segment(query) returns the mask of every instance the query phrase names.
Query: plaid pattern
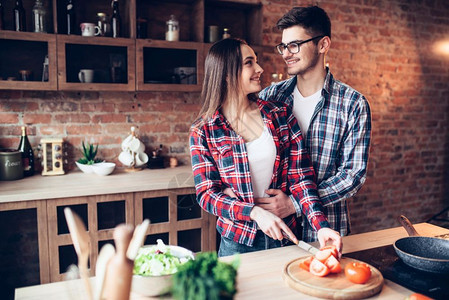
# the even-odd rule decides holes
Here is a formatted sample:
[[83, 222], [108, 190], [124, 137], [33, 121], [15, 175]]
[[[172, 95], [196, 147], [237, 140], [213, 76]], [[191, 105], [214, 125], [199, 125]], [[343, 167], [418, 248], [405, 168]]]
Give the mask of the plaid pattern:
[[[342, 236], [346, 235], [350, 232], [349, 215], [346, 200], [355, 195], [365, 181], [369, 150], [371, 129], [371, 120], [369, 104], [365, 97], [352, 88], [334, 79], [328, 68], [323, 88], [321, 100], [318, 104], [312, 117], [306, 140], [306, 146], [309, 152], [317, 178], [318, 191], [330, 224], [332, 228], [340, 232]], [[295, 77], [268, 87], [259, 93], [259, 98], [271, 101], [279, 101], [293, 107], [293, 90], [297, 82]], [[303, 236], [310, 240], [317, 240], [316, 234], [306, 222], [304, 226]]]
[[[241, 244], [252, 246], [257, 230], [257, 224], [249, 218], [250, 212], [254, 204], [253, 192], [246, 148], [244, 140], [232, 129], [229, 123], [218, 110], [212, 118], [205, 120], [199, 119], [192, 125], [190, 133], [190, 148], [197, 200], [202, 208], [212, 214], [218, 216], [217, 229], [221, 235]], [[329, 226], [314, 183], [314, 172], [308, 155], [296, 120], [288, 107], [284, 104], [277, 104], [259, 100], [257, 101], [265, 125], [269, 130], [276, 146], [277, 152], [270, 188], [280, 189], [296, 202], [315, 230]], [[296, 216], [292, 215], [284, 219], [285, 223], [296, 233]], [[233, 198], [221, 192], [229, 186], [238, 197]], [[233, 224], [226, 223], [223, 218], [232, 220]]]

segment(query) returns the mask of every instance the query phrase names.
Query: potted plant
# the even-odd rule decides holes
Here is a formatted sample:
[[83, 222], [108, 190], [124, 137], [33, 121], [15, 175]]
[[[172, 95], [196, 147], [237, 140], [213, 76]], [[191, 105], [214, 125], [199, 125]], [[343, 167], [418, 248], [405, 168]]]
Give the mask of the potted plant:
[[98, 145], [94, 146], [93, 144], [89, 144], [89, 143], [84, 144], [84, 140], [82, 143], [83, 152], [82, 150], [83, 155], [84, 156], [77, 161], [76, 160], [76, 165], [77, 165], [79, 169], [85, 173], [93, 173], [94, 171], [93, 167], [92, 166], [97, 163], [101, 163], [102, 161], [101, 159], [97, 158], [95, 158], [97, 154], [98, 150]]

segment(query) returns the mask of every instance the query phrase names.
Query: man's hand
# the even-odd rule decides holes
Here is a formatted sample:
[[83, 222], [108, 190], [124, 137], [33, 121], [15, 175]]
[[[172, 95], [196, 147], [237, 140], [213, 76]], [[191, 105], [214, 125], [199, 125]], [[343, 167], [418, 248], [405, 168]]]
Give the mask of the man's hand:
[[272, 213], [280, 218], [284, 218], [288, 216], [297, 213], [291, 199], [285, 193], [278, 189], [269, 189], [265, 192], [272, 197], [255, 198], [255, 204], [260, 207]]

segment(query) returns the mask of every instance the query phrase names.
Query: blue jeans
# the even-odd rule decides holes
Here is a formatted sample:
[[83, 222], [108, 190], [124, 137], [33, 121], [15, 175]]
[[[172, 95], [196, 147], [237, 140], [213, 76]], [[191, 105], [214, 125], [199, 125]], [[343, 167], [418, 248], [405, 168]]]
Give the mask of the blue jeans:
[[239, 253], [245, 253], [281, 247], [281, 241], [272, 239], [266, 235], [260, 230], [258, 230], [255, 239], [254, 243], [252, 247], [242, 244], [237, 243], [230, 239], [221, 236], [221, 240], [219, 249], [218, 254], [219, 257], [233, 255]]

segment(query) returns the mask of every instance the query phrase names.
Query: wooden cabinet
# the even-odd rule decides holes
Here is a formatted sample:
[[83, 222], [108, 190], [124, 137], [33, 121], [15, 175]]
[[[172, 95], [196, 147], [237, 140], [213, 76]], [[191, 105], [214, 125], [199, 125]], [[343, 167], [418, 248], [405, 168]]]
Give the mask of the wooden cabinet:
[[[41, 33], [19, 32], [0, 30], [0, 89], [37, 90], [57, 90], [57, 85], [56, 35], [51, 34]], [[21, 71], [29, 71], [28, 81], [21, 81]], [[48, 79], [44, 78], [44, 63], [48, 57]]]
[[[66, 35], [57, 35], [58, 82], [59, 86], [59, 90], [83, 90], [106, 91], [135, 91], [135, 44], [134, 40], [123, 38], [93, 37], [88, 38], [80, 36]], [[79, 73], [82, 69], [93, 70], [93, 79], [91, 83], [81, 82]]]
[[[46, 4], [49, 12], [49, 34], [12, 31], [12, 17], [7, 13], [13, 8], [5, 5], [5, 30], [0, 30], [0, 89], [35, 90], [53, 90], [172, 91], [200, 91], [203, 77], [205, 50], [203, 46], [207, 40], [208, 25], [218, 26], [220, 39], [224, 28], [229, 28], [231, 36], [246, 39], [252, 46], [262, 44], [262, 7], [260, 2], [235, 0], [159, 0], [149, 1], [139, 0], [119, 1], [122, 22], [120, 39], [103, 36], [89, 37], [80, 36], [77, 28], [78, 35], [66, 35], [67, 27], [65, 16], [66, 1], [53, 0]], [[79, 0], [75, 2], [76, 22], [77, 26], [82, 22], [97, 23], [97, 13], [111, 14], [110, 1], [95, 1]], [[165, 41], [166, 22], [173, 14], [179, 22], [179, 41]], [[82, 69], [94, 70], [94, 80], [90, 83], [81, 83], [77, 73]], [[137, 19], [145, 20], [146, 38], [136, 38]], [[49, 80], [42, 82], [42, 71], [45, 55], [49, 55]], [[22, 70], [31, 70], [34, 78], [28, 82], [19, 81], [18, 72]], [[27, 13], [28, 24], [30, 24], [33, 0], [24, 0], [24, 6]], [[31, 30], [31, 24], [26, 29]]]
[[190, 188], [176, 189], [118, 194], [67, 198], [46, 200], [46, 207], [48, 222], [48, 249], [49, 275], [45, 274], [51, 282], [63, 280], [69, 266], [77, 263], [77, 258], [63, 212], [65, 207], [69, 207], [83, 219], [90, 237], [90, 247], [89, 266], [91, 275], [95, 275], [95, 266], [100, 248], [107, 243], [113, 243], [113, 230], [118, 224], [127, 223], [136, 226], [146, 219], [151, 221], [144, 244], [155, 244], [157, 239], [162, 239], [166, 244], [179, 245], [187, 248], [195, 252], [206, 251], [213, 251], [216, 247], [215, 218], [201, 209], [195, 201], [194, 189]]

